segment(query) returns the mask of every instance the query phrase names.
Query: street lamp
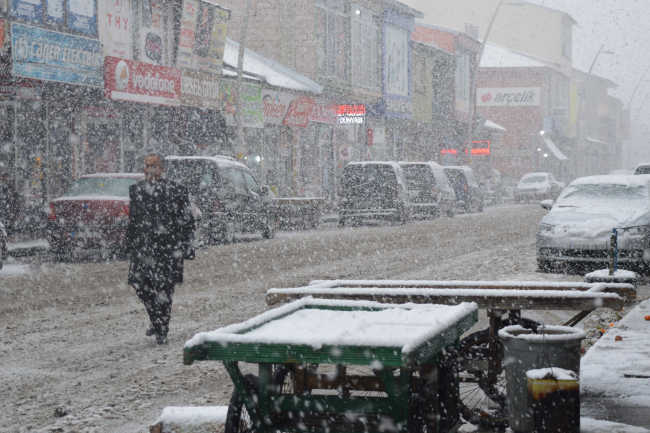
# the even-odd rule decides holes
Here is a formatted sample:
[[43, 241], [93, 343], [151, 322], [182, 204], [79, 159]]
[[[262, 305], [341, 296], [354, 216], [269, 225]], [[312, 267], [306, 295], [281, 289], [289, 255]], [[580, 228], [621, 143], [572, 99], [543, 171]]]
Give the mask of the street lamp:
[[[477, 76], [481, 60], [488, 37], [499, 10], [502, 5], [511, 6], [521, 6], [525, 5], [525, 2], [517, 1], [508, 2], [504, 3], [504, 0], [500, 0], [496, 8], [490, 21], [483, 39], [475, 68], [475, 73], [470, 75], [470, 79], [472, 82], [470, 86], [469, 101], [469, 117], [466, 136], [467, 136], [467, 153], [468, 163], [471, 162], [473, 126], [474, 108], [476, 90]], [[471, 98], [473, 94], [475, 98]]]

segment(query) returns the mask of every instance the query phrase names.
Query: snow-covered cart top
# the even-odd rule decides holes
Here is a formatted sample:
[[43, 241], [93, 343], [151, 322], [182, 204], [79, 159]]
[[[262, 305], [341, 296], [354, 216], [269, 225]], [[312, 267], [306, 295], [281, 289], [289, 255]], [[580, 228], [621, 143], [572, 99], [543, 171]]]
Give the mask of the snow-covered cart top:
[[364, 301], [323, 300], [304, 298], [262, 314], [243, 323], [235, 324], [209, 332], [200, 332], [185, 343], [184, 364], [190, 364], [198, 360], [210, 360], [279, 363], [290, 362], [371, 365], [377, 362], [389, 366], [416, 365], [431, 362], [444, 347], [457, 343], [461, 335], [472, 327], [478, 318], [478, 306], [474, 303], [462, 303], [454, 306], [413, 304], [393, 305]]
[[330, 281], [315, 281], [305, 287], [293, 288], [271, 289], [267, 292], [266, 301], [268, 305], [276, 305], [309, 296], [322, 299], [362, 300], [396, 304], [408, 303], [454, 305], [464, 302], [476, 302], [479, 308], [511, 310], [590, 310], [601, 307], [607, 307], [620, 311], [623, 305], [623, 299], [634, 299], [637, 293], [631, 284], [605, 283], [557, 283], [514, 281], [507, 282], [489, 281], [436, 281], [400, 280], [332, 280]]

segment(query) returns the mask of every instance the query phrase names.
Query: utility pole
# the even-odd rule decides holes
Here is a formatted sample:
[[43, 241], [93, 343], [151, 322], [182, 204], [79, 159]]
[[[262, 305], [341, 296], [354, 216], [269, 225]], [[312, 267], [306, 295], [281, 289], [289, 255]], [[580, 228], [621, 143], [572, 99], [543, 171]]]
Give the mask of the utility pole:
[[251, 8], [252, 0], [247, 0], [240, 33], [238, 60], [238, 63], [236, 85], [236, 104], [237, 126], [237, 140], [238, 148], [243, 149], [245, 148], [245, 143], [243, 129], [242, 95], [241, 88], [242, 90], [243, 69], [245, 50], [247, 31]]

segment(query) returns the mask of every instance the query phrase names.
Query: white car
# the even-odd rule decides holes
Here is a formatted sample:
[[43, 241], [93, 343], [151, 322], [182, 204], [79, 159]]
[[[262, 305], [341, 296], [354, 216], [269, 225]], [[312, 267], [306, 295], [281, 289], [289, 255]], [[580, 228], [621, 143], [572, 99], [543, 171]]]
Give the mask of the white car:
[[539, 172], [535, 173], [529, 173], [524, 175], [514, 190], [514, 199], [515, 203], [523, 202], [528, 202], [531, 200], [536, 200], [553, 199], [557, 198], [564, 187], [563, 183], [558, 181], [554, 178], [553, 174], [545, 172]]
[[541, 270], [549, 270], [561, 263], [603, 269], [607, 267], [609, 260], [608, 256], [609, 242], [614, 228], [618, 233], [618, 264], [624, 269], [647, 271], [650, 267], [650, 175], [628, 176], [606, 176], [585, 177], [577, 179], [567, 186], [555, 203], [548, 201], [542, 202], [542, 207], [551, 210], [539, 223], [536, 244], [538, 265]]
[[636, 175], [646, 174], [650, 174], [650, 162], [642, 162], [636, 166], [634, 173]]
[[630, 170], [621, 169], [617, 169], [609, 172], [609, 175], [618, 175], [616, 176], [625, 175], [634, 175], [634, 171]]

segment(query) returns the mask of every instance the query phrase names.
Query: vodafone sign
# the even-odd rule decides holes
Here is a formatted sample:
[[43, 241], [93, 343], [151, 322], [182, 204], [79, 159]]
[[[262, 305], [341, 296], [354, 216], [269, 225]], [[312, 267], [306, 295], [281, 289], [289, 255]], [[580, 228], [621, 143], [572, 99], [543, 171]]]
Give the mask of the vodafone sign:
[[181, 70], [167, 67], [107, 56], [105, 60], [105, 97], [109, 99], [170, 106], [181, 106]]
[[477, 106], [482, 106], [486, 107], [495, 106], [510, 106], [514, 107], [525, 106], [539, 106], [541, 103], [541, 88], [537, 87], [531, 88], [477, 88]]

